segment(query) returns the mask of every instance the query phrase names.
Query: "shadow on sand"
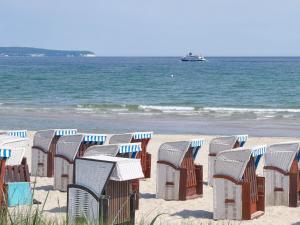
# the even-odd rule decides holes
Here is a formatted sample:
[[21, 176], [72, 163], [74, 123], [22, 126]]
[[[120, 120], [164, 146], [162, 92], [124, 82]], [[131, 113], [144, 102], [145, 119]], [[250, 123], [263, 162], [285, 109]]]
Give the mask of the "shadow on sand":
[[155, 194], [147, 193], [140, 193], [140, 198], [147, 199], [153, 199], [154, 198], [155, 200], [156, 196]]
[[67, 209], [65, 205], [64, 207], [59, 207], [53, 208], [49, 210], [45, 210], [48, 212], [55, 213], [66, 213]]
[[199, 218], [212, 219], [213, 217], [213, 213], [208, 211], [202, 210], [182, 210], [182, 211], [172, 214], [172, 216], [179, 216], [183, 218], [188, 218], [190, 217]]
[[36, 190], [41, 190], [48, 191], [53, 190], [53, 185], [45, 185], [47, 186], [41, 186], [33, 188]]

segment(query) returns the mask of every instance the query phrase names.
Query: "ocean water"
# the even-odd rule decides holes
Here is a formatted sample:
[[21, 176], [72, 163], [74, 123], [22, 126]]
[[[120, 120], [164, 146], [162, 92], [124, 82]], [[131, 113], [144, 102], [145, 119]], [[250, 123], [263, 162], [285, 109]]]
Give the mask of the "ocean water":
[[[2, 57], [0, 61], [0, 126], [7, 128], [15, 128], [39, 129], [54, 126], [80, 126], [85, 130], [102, 130], [115, 132], [133, 129], [153, 129], [159, 132], [192, 133], [206, 132], [211, 133], [221, 133], [236, 132], [252, 130], [256, 127], [266, 123], [267, 128], [261, 128], [252, 134], [266, 134], [271, 131], [278, 130], [277, 135], [291, 134], [297, 136], [300, 119], [300, 58], [211, 57], [205, 62], [182, 62], [176, 57], [112, 57], [80, 58], [8, 58]], [[234, 130], [234, 124], [239, 124], [238, 128]]]

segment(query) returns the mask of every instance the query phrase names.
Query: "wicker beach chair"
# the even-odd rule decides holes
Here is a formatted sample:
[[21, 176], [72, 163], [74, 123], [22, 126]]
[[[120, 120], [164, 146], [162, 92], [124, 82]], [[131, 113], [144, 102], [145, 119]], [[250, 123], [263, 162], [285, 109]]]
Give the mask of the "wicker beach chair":
[[195, 159], [199, 150], [203, 144], [203, 139], [198, 139], [196, 140], [187, 141], [169, 142], [165, 143], [161, 145], [158, 152], [157, 171], [157, 182], [156, 194], [157, 198], [161, 198], [167, 200], [184, 200], [197, 197], [202, 196], [203, 192], [203, 170], [202, 165], [195, 165]]
[[92, 145], [102, 145], [106, 139], [106, 135], [98, 134], [81, 134], [77, 133], [79, 134], [73, 135], [64, 136], [59, 139], [57, 143], [56, 154], [54, 158], [54, 190], [67, 191], [67, 185], [73, 183], [73, 166], [75, 158], [83, 156], [86, 150]]
[[134, 200], [136, 193], [131, 190], [131, 184], [132, 180], [143, 178], [143, 174], [139, 159], [131, 159], [101, 155], [78, 158], [75, 160], [74, 171], [74, 184], [68, 185], [67, 210], [68, 225], [74, 225], [81, 221], [88, 221], [89, 224], [93, 225], [134, 224], [135, 212]]
[[268, 151], [265, 155], [265, 159], [264, 174], [266, 181], [266, 205], [269, 206], [280, 205], [292, 207], [296, 207], [299, 205], [300, 181], [299, 177], [300, 175], [299, 163], [300, 149], [300, 142], [296, 143], [287, 143], [275, 144], [268, 147]]
[[243, 147], [248, 138], [248, 135], [236, 135], [234, 136], [227, 136], [219, 137], [212, 139], [209, 146], [208, 163], [208, 175], [207, 177], [209, 186], [213, 186], [213, 181], [214, 161], [217, 154], [222, 151], [229, 150], [240, 147]]
[[251, 149], [245, 148], [241, 148], [219, 152], [216, 157], [215, 161], [213, 181], [213, 199], [214, 197], [213, 204], [214, 219], [250, 220], [263, 214], [265, 207], [264, 178], [256, 175], [256, 164], [258, 164], [260, 157], [258, 157], [266, 152], [266, 146], [259, 146]]
[[2, 209], [2, 207], [6, 205], [6, 197], [5, 199], [6, 193], [5, 184], [6, 168], [5, 170], [6, 164], [6, 160], [10, 158], [11, 156], [11, 150], [9, 149], [0, 149], [0, 209]]
[[32, 176], [49, 177], [53, 177], [54, 169], [54, 157], [56, 149], [56, 145], [60, 137], [68, 135], [73, 135], [77, 133], [77, 129], [51, 129], [47, 130], [41, 130], [36, 132], [34, 136], [33, 144], [32, 149], [32, 159], [31, 174]]
[[[98, 145], [89, 147], [86, 151], [84, 156], [101, 155], [113, 156], [114, 157], [132, 158], [131, 156], [141, 151], [141, 143], [126, 143], [124, 144], [118, 144]], [[137, 210], [139, 207], [139, 198], [140, 200], [139, 191], [139, 181], [138, 179], [136, 180], [131, 182], [132, 188], [133, 191], [137, 193], [136, 195], [136, 199], [135, 204]]]
[[25, 153], [29, 148], [29, 139], [27, 138], [22, 138], [17, 136], [1, 135], [0, 136], [0, 149], [10, 149], [12, 153], [10, 158], [6, 160], [6, 181], [9, 182], [30, 182], [29, 168], [28, 167], [26, 158], [24, 157]]
[[145, 178], [150, 178], [151, 176], [151, 154], [147, 152], [147, 147], [149, 142], [153, 136], [153, 132], [135, 132], [131, 133], [119, 134], [112, 135], [109, 141], [109, 144], [130, 143], [141, 143], [142, 149], [142, 151], [138, 152], [136, 155], [132, 153], [132, 157], [141, 159], [141, 163]]

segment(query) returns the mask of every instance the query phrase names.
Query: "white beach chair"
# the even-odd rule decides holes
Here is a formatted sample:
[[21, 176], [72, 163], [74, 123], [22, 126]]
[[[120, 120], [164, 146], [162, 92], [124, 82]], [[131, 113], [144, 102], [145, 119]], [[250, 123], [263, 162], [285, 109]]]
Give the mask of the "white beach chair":
[[203, 146], [203, 139], [198, 139], [189, 141], [168, 142], [161, 145], [158, 151], [156, 192], [156, 197], [161, 198], [167, 200], [184, 200], [197, 197], [202, 196], [203, 192], [203, 169], [201, 165], [196, 165], [194, 161], [200, 148]]
[[243, 147], [248, 138], [248, 135], [235, 135], [233, 136], [227, 136], [219, 137], [212, 139], [209, 146], [208, 165], [208, 178], [207, 176], [209, 186], [213, 186], [213, 174], [214, 168], [213, 168], [216, 155], [220, 152], [226, 150], [230, 150], [234, 148]]
[[6, 173], [5, 166], [6, 168], [6, 160], [10, 158], [11, 156], [11, 150], [6, 148], [0, 148], [0, 166], [1, 170], [0, 177], [0, 204], [3, 204], [3, 200], [6, 199], [5, 179]]
[[141, 159], [141, 165], [146, 179], [151, 177], [151, 154], [147, 152], [147, 147], [149, 142], [153, 136], [153, 132], [149, 131], [151, 132], [135, 132], [131, 133], [119, 134], [112, 135], [109, 141], [109, 144], [130, 143], [141, 143], [142, 151], [138, 152], [137, 155], [133, 154], [132, 155], [133, 158], [137, 158]]
[[132, 180], [143, 178], [143, 174], [139, 159], [131, 159], [101, 155], [89, 156], [76, 159], [74, 167], [74, 184], [68, 185], [67, 210], [68, 225], [75, 225], [76, 222], [86, 220], [92, 225], [107, 224], [123, 224], [127, 223], [134, 224], [135, 212], [135, 193], [131, 189], [131, 184]]
[[12, 156], [6, 161], [6, 165], [14, 166], [15, 165], [21, 165], [24, 155], [27, 150], [29, 150], [29, 139], [27, 138], [22, 138], [15, 136], [4, 135], [0, 135], [0, 148], [5, 149], [11, 149], [12, 152]]
[[54, 190], [67, 191], [67, 185], [73, 183], [73, 167], [74, 161], [76, 157], [81, 157], [85, 152], [91, 145], [102, 145], [106, 139], [106, 135], [100, 134], [79, 134], [74, 135], [64, 136], [59, 139], [57, 143], [56, 154], [54, 158]]
[[266, 181], [266, 205], [271, 206], [277, 205], [281, 205], [293, 207], [297, 207], [299, 200], [300, 185], [299, 172], [299, 162], [300, 142], [296, 142], [292, 143], [285, 143], [275, 144], [268, 147], [268, 150], [265, 156], [265, 161], [264, 174]]
[[256, 176], [256, 165], [261, 157], [258, 157], [266, 152], [266, 146], [259, 146], [250, 149], [248, 148], [239, 148], [232, 150], [223, 151], [218, 153], [215, 159], [213, 182], [213, 205], [214, 219], [250, 220], [263, 214], [265, 207], [264, 178]]
[[47, 130], [41, 130], [36, 132], [34, 136], [33, 144], [32, 149], [32, 158], [31, 175], [33, 176], [48, 177], [52, 177], [54, 172], [54, 157], [56, 149], [56, 145], [60, 137], [68, 135], [73, 135], [77, 133], [77, 129], [51, 129]]

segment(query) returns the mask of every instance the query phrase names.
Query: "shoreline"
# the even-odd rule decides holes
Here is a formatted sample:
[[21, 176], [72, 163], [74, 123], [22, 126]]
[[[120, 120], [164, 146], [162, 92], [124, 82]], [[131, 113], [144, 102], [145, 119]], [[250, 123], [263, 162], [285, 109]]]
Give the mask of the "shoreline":
[[247, 119], [240, 117], [233, 118], [229, 117], [219, 117], [219, 118], [207, 116], [186, 116], [162, 114], [156, 115], [128, 114], [91, 113], [82, 112], [78, 113], [71, 112], [54, 112], [50, 113], [41, 109], [40, 111], [9, 111], [0, 111], [1, 122], [1, 127], [5, 129], [18, 129], [39, 130], [58, 127], [75, 128], [79, 127], [83, 131], [87, 132], [110, 133], [121, 133], [135, 131], [151, 130], [158, 134], [196, 134], [219, 135], [228, 135], [242, 133], [246, 133], [251, 136], [262, 137], [300, 137], [299, 129], [300, 119], [284, 118], [277, 119], [271, 118], [263, 119], [259, 120], [255, 119]]

